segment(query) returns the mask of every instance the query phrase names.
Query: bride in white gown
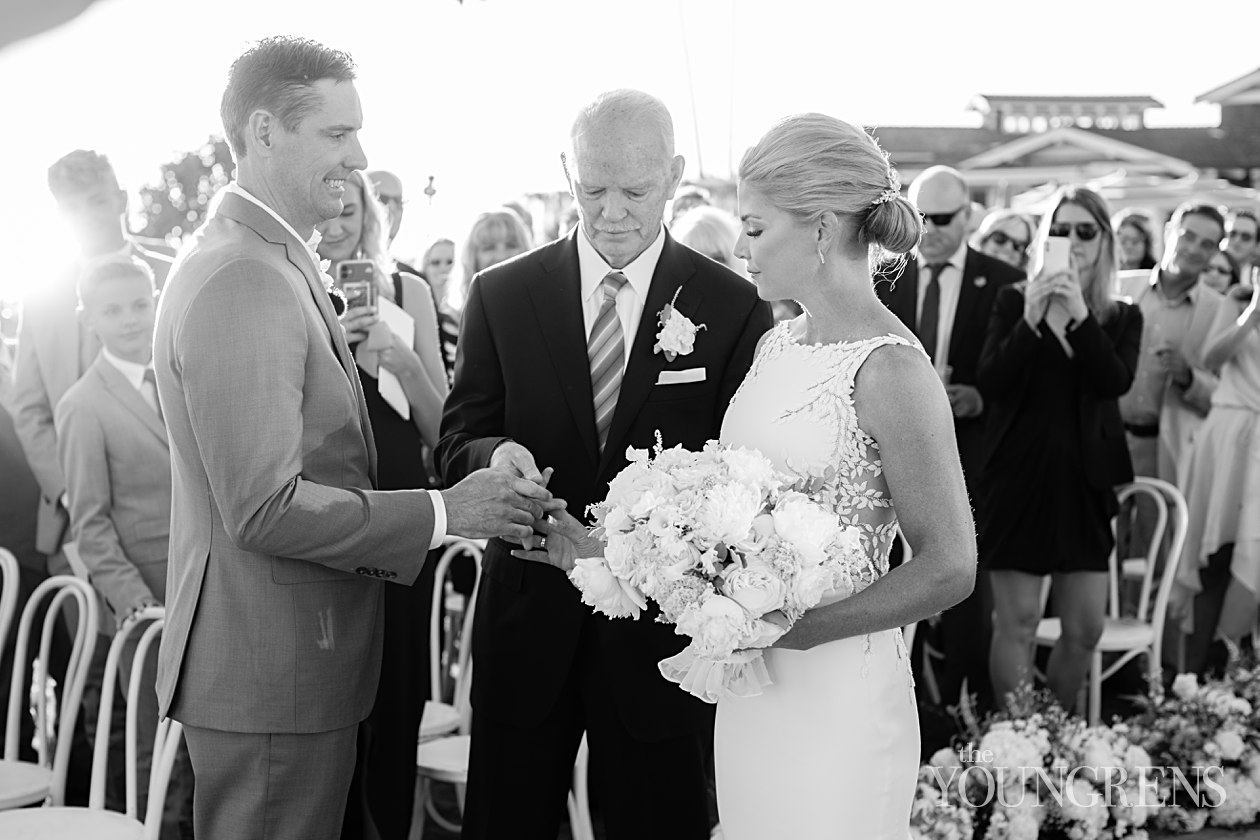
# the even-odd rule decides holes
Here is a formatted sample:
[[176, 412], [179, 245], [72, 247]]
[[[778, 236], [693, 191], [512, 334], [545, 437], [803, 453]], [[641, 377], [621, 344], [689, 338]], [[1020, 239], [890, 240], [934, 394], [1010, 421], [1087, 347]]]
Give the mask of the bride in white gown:
[[[921, 747], [909, 662], [899, 627], [949, 608], [971, 592], [975, 571], [974, 528], [956, 447], [951, 411], [941, 382], [917, 341], [874, 294], [870, 262], [882, 251], [905, 254], [916, 245], [923, 227], [916, 208], [898, 194], [894, 175], [874, 140], [859, 129], [831, 117], [809, 113], [780, 121], [746, 154], [740, 166], [739, 209], [743, 226], [736, 248], [764, 300], [797, 300], [807, 313], [764, 335], [751, 370], [730, 404], [721, 435], [724, 444], [757, 448], [787, 473], [832, 484], [841, 520], [860, 529], [869, 565], [860, 590], [843, 600], [827, 599], [806, 614], [764, 656], [772, 685], [756, 697], [722, 699], [718, 704], [715, 744], [719, 813], [725, 840], [906, 839]], [[899, 524], [913, 551], [913, 560], [889, 572], [888, 554]], [[549, 534], [582, 535], [576, 521], [543, 526]], [[559, 565], [573, 544], [552, 539], [546, 550]]]
[[[974, 527], [965, 491], [948, 400], [930, 361], [913, 337], [875, 296], [870, 265], [880, 250], [904, 254], [918, 242], [922, 223], [914, 206], [897, 194], [895, 177], [874, 140], [858, 128], [822, 114], [807, 114], [781, 120], [746, 154], [740, 166], [739, 211], [744, 226], [736, 248], [764, 300], [796, 299], [807, 314], [777, 326], [763, 338], [751, 370], [727, 411], [721, 441], [760, 450], [786, 472], [834, 484], [841, 521], [859, 528], [867, 554], [867, 586], [847, 599], [824, 603], [806, 614], [764, 657], [773, 685], [756, 697], [723, 699], [718, 705], [715, 745], [720, 820], [727, 840], [857, 838], [906, 840], [921, 745], [909, 663], [899, 627], [954, 605], [971, 591], [975, 570]], [[913, 560], [889, 572], [888, 555], [899, 523], [913, 550]]]

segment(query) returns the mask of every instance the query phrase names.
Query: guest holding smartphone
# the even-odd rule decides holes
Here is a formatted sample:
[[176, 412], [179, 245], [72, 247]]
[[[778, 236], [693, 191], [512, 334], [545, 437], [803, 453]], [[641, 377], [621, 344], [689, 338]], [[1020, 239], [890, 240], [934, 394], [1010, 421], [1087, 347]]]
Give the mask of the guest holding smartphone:
[[[319, 224], [318, 255], [330, 261], [330, 273], [346, 294], [348, 307], [340, 318], [355, 356], [378, 454], [378, 490], [417, 489], [434, 487], [422, 453], [434, 445], [448, 384], [438, 342], [437, 319], [431, 291], [420, 277], [398, 271], [388, 252], [386, 209], [365, 184], [362, 173], [354, 170], [346, 180], [342, 215]], [[407, 837], [414, 800], [415, 749], [428, 685], [428, 618], [433, 586], [434, 563], [427, 563], [414, 586], [385, 586], [385, 625], [381, 675], [375, 707], [359, 731], [359, 757], [346, 808], [343, 837], [379, 836], [383, 840]], [[414, 320], [414, 339], [399, 337], [381, 318], [382, 301], [391, 301]], [[406, 397], [409, 419], [382, 395], [381, 370], [394, 375]], [[354, 287], [370, 276], [376, 288]]]
[[[1115, 244], [1105, 200], [1086, 188], [1069, 186], [1056, 195], [1033, 244], [1036, 263], [1033, 280], [1001, 289], [990, 321], [978, 372], [980, 385], [989, 401], [988, 450], [984, 468], [980, 557], [991, 576], [996, 610], [989, 661], [996, 695], [1003, 698], [1029, 679], [1035, 631], [1042, 616], [1040, 596], [1045, 575], [1051, 575], [1063, 632], [1046, 669], [1049, 686], [1064, 706], [1073, 704], [1103, 626], [1107, 587], [1106, 568], [1113, 541], [1110, 520], [1118, 508], [1114, 487], [1134, 477], [1116, 399], [1133, 383], [1143, 320], [1137, 307], [1111, 298], [1116, 269]], [[1066, 260], [1052, 258], [1063, 250], [1069, 252]]]

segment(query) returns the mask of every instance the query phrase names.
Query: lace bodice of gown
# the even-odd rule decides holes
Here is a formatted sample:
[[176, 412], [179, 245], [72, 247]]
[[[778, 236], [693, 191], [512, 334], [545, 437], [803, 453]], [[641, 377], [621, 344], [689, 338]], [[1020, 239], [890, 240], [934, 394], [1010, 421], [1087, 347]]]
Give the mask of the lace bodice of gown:
[[899, 336], [889, 335], [853, 342], [822, 345], [803, 345], [792, 336], [789, 322], [779, 323], [767, 336], [749, 372], [729, 406], [720, 434], [723, 444], [758, 449], [786, 474], [810, 482], [810, 491], [819, 490], [831, 497], [842, 523], [859, 529], [867, 563], [854, 582], [858, 591], [888, 571], [888, 555], [897, 531], [897, 520], [883, 475], [878, 445], [859, 425], [852, 395], [857, 372], [873, 350], [886, 345], [918, 346]]

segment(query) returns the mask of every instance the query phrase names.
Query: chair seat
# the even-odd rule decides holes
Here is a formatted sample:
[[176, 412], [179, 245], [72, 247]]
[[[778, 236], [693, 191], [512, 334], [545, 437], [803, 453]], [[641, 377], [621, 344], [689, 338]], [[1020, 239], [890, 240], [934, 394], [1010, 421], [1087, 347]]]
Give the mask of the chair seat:
[[64, 808], [32, 808], [12, 810], [0, 813], [0, 836], [10, 840], [80, 840], [85, 837], [94, 840], [141, 840], [144, 833], [144, 824], [121, 813], [106, 810], [74, 807]]
[[52, 774], [50, 770], [34, 763], [18, 761], [0, 761], [0, 810], [17, 808], [41, 802], [47, 797], [52, 783]]
[[469, 761], [470, 735], [458, 735], [425, 742], [419, 745], [417, 753], [417, 773], [439, 781], [454, 783], [466, 783]]
[[419, 732], [419, 737], [422, 742], [439, 736], [451, 734], [458, 730], [461, 721], [459, 712], [452, 705], [440, 702], [427, 701], [424, 707]]
[[[1104, 630], [1096, 649], [1102, 651], [1123, 651], [1150, 646], [1154, 641], [1154, 631], [1151, 625], [1131, 619], [1118, 619], [1106, 618]], [[1059, 617], [1042, 619], [1039, 623], [1036, 636], [1037, 643], [1043, 645], [1053, 644], [1060, 638], [1062, 630]]]

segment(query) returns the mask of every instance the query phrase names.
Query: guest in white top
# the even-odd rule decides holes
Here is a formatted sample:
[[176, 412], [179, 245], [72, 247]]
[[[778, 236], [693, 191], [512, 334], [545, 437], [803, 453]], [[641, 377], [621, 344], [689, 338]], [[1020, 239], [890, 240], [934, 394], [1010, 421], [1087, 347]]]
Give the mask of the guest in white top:
[[[67, 482], [73, 536], [96, 589], [102, 594], [119, 626], [145, 607], [161, 605], [165, 599], [171, 504], [170, 451], [160, 409], [152, 365], [152, 340], [155, 318], [154, 274], [146, 263], [132, 256], [109, 256], [88, 264], [79, 283], [80, 319], [103, 345], [98, 357], [59, 402], [55, 415], [59, 460]], [[156, 646], [143, 664], [143, 688], [138, 709], [137, 763], [141, 813], [145, 805], [154, 734], [159, 717], [156, 692]], [[176, 765], [164, 815], [163, 837], [179, 838], [179, 817], [191, 820], [191, 771], [183, 761]], [[132, 635], [121, 661], [124, 680], [129, 681], [139, 634]]]
[[[1212, 398], [1212, 409], [1196, 437], [1187, 472], [1186, 493], [1190, 514], [1188, 535], [1177, 577], [1178, 586], [1191, 593], [1202, 593], [1207, 587], [1201, 576], [1211, 558], [1230, 573], [1215, 625], [1215, 636], [1232, 646], [1253, 629], [1260, 597], [1260, 286], [1240, 286], [1233, 288], [1220, 308], [1206, 349], [1207, 364], [1220, 367], [1220, 384]], [[1203, 623], [1204, 616], [1193, 616], [1189, 624], [1196, 629]], [[1194, 609], [1208, 608], [1196, 596]]]

